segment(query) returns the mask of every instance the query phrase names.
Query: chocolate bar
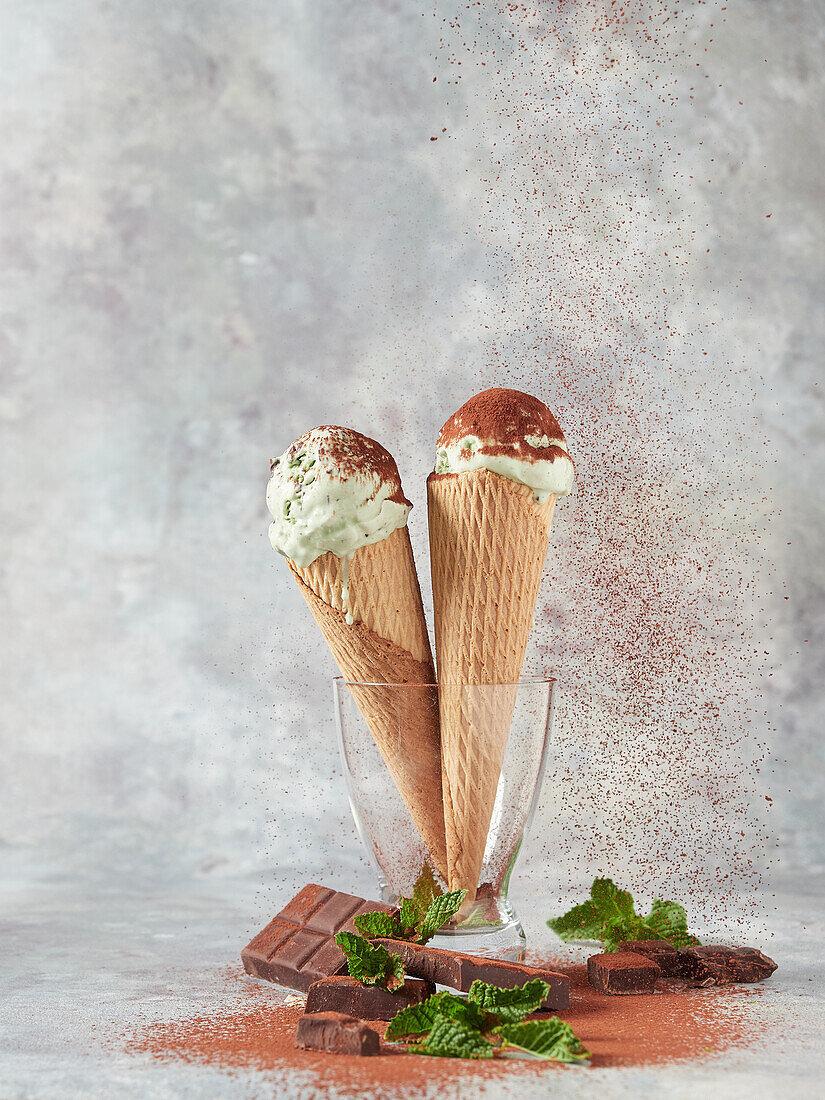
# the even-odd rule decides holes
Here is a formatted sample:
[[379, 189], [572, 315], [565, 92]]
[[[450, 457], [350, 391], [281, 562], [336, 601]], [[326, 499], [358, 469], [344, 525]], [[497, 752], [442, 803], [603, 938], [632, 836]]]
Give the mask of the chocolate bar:
[[340, 931], [355, 931], [354, 917], [362, 912], [378, 911], [396, 914], [398, 910], [390, 906], [319, 886], [311, 884], [304, 887], [242, 951], [241, 956], [246, 973], [290, 988], [306, 992], [313, 983], [346, 969], [346, 959], [333, 938]]
[[359, 1020], [338, 1012], [324, 1012], [309, 1015], [304, 1014], [299, 1021], [296, 1032], [295, 1043], [296, 1047], [306, 1049], [361, 1056], [379, 1054], [380, 1044], [378, 1033]]
[[531, 966], [469, 955], [388, 938], [376, 938], [372, 942], [382, 944], [387, 950], [400, 956], [407, 974], [468, 993], [473, 981], [478, 980], [505, 988], [521, 986], [529, 981], [539, 979], [546, 982], [550, 989], [541, 1009], [567, 1009], [570, 1004], [569, 979], [563, 974]]
[[663, 940], [646, 940], [644, 941], [625, 941], [619, 944], [618, 952], [629, 952], [644, 956], [659, 966], [663, 977], [670, 978], [677, 978], [682, 976], [682, 958], [680, 952], [668, 942]]
[[335, 1011], [366, 1020], [390, 1020], [400, 1010], [421, 1003], [436, 991], [433, 983], [408, 978], [400, 989], [392, 992], [378, 986], [368, 986], [349, 976], [337, 975], [314, 982], [309, 988], [305, 1010], [307, 1014]]
[[757, 949], [744, 947], [732, 948], [720, 945], [707, 945], [687, 947], [680, 952], [682, 958], [682, 976], [701, 987], [726, 984], [755, 982], [769, 977], [777, 967], [776, 963]]
[[600, 992], [612, 995], [633, 995], [653, 993], [656, 980], [662, 976], [661, 968], [654, 962], [642, 955], [629, 952], [617, 952], [600, 954], [590, 957], [587, 964], [589, 982], [592, 987]]

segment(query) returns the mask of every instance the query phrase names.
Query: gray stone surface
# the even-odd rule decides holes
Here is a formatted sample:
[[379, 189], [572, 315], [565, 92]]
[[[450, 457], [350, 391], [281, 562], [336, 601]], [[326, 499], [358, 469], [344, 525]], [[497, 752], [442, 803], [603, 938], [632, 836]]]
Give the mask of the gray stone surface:
[[[265, 1095], [271, 1080], [232, 1080], [196, 1067], [153, 1067], [99, 1050], [89, 1030], [220, 1001], [216, 976], [293, 885], [310, 877], [369, 893], [372, 877], [352, 826], [333, 745], [329, 657], [266, 539], [266, 460], [314, 423], [349, 422], [391, 446], [414, 504], [416, 554], [425, 561], [424, 482], [438, 425], [469, 393], [498, 381], [497, 357], [525, 362], [524, 310], [551, 332], [588, 325], [507, 256], [510, 239], [542, 222], [516, 203], [522, 154], [495, 72], [462, 56], [463, 40], [502, 41], [509, 15], [489, 11], [480, 29], [461, 5], [428, 6], [343, 0], [8, 1], [0, 5], [0, 623], [0, 857], [4, 984], [0, 1094], [16, 1097]], [[590, 102], [574, 76], [567, 79], [566, 136], [610, 157], [616, 133], [634, 155], [616, 160], [627, 187], [606, 187], [596, 214], [576, 224], [586, 254], [617, 260], [605, 226], [627, 218], [632, 239], [650, 240], [622, 337], [631, 359], [650, 338], [661, 307], [660, 274], [678, 297], [669, 318], [684, 337], [673, 357], [709, 395], [733, 363], [725, 424], [710, 403], [705, 428], [719, 470], [730, 479], [756, 453], [754, 477], [741, 480], [747, 515], [766, 530], [753, 566], [757, 649], [770, 657], [758, 683], [760, 732], [775, 759], [750, 781], [760, 802], [757, 863], [775, 884], [738, 916], [783, 967], [757, 1008], [788, 1036], [754, 1058], [655, 1072], [598, 1075], [604, 1095], [728, 1095], [813, 1096], [823, 1053], [811, 1042], [822, 1022], [822, 939], [823, 804], [825, 444], [823, 409], [823, 6], [815, 0], [735, 0], [727, 5], [686, 3], [688, 54], [620, 67], [615, 100]], [[600, 851], [581, 831], [553, 863], [559, 793], [552, 777], [517, 889], [536, 946], [545, 916], [596, 870]], [[682, 187], [652, 191], [650, 78], [672, 73], [680, 95], [664, 131], [681, 158]], [[586, 2], [564, 6], [564, 44], [543, 58], [551, 67], [574, 40], [595, 69]], [[558, 753], [565, 768], [588, 766], [572, 713], [560, 714]], [[570, 254], [536, 246], [542, 272], [559, 288], [580, 276]], [[578, 181], [557, 163], [542, 182], [571, 204]], [[628, 847], [610, 866], [656, 890]], [[511, 95], [530, 93], [530, 78], [505, 48]], [[664, 374], [648, 382], [676, 408], [683, 384]], [[564, 515], [558, 517], [559, 575], [573, 569]], [[492, 209], [485, 179], [494, 147], [503, 159]], [[592, 1079], [564, 1074], [566, 1095], [591, 1095]], [[48, 963], [30, 955], [47, 931], [58, 939]], [[571, 441], [586, 453], [586, 430], [567, 409]], [[312, 1096], [311, 1084], [293, 1081], [283, 1095]], [[664, 263], [671, 231], [679, 265]], [[462, 11], [461, 33], [441, 19]], [[647, 193], [627, 214], [626, 194]]]

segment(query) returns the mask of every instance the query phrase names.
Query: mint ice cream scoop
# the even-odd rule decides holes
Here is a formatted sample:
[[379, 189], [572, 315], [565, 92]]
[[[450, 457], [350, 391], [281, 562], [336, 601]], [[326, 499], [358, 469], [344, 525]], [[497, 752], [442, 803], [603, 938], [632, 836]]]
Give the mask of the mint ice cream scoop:
[[327, 552], [346, 560], [360, 548], [383, 540], [398, 528], [405, 526], [412, 506], [404, 496], [395, 460], [379, 443], [352, 429], [334, 426], [319, 426], [301, 436], [280, 457], [273, 460], [266, 498], [272, 518], [268, 533], [273, 547], [303, 569]]
[[564, 496], [571, 492], [574, 480], [574, 468], [561, 427], [550, 409], [535, 397], [513, 389], [493, 388], [473, 396], [443, 425], [437, 443], [435, 474], [458, 474], [483, 468], [526, 485], [532, 489], [538, 502], [543, 504], [551, 495]]

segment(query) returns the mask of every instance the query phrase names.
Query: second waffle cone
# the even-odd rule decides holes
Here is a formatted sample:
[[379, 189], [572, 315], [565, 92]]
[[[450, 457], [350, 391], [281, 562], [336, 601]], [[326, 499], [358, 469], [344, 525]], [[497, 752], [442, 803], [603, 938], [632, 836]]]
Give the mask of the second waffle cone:
[[[460, 474], [432, 474], [428, 480], [428, 503], [438, 676], [446, 836], [450, 890], [467, 889], [469, 901], [477, 890], [523, 660], [532, 623], [556, 497], [538, 505], [531, 488], [485, 469]], [[466, 685], [512, 685], [511, 690], [474, 688]]]

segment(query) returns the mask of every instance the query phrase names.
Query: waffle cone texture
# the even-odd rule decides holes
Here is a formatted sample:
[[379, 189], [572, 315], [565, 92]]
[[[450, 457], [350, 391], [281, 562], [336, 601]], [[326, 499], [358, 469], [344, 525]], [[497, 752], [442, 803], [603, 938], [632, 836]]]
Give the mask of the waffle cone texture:
[[[435, 675], [418, 580], [407, 527], [398, 528], [384, 540], [357, 550], [348, 563], [347, 608], [355, 621], [348, 625], [342, 598], [344, 561], [328, 552], [303, 569], [288, 559], [288, 565], [346, 680], [365, 685], [407, 684], [434, 685]], [[351, 686], [351, 691], [438, 872], [447, 880], [447, 863], [437, 691], [431, 687], [402, 696], [384, 686]]]
[[[428, 506], [438, 679], [448, 877], [450, 889], [466, 889], [471, 900], [478, 886], [517, 689], [535, 609], [556, 496], [538, 505], [531, 488], [483, 468], [462, 474], [431, 474], [428, 480]], [[512, 691], [475, 689], [466, 685], [509, 685]]]

